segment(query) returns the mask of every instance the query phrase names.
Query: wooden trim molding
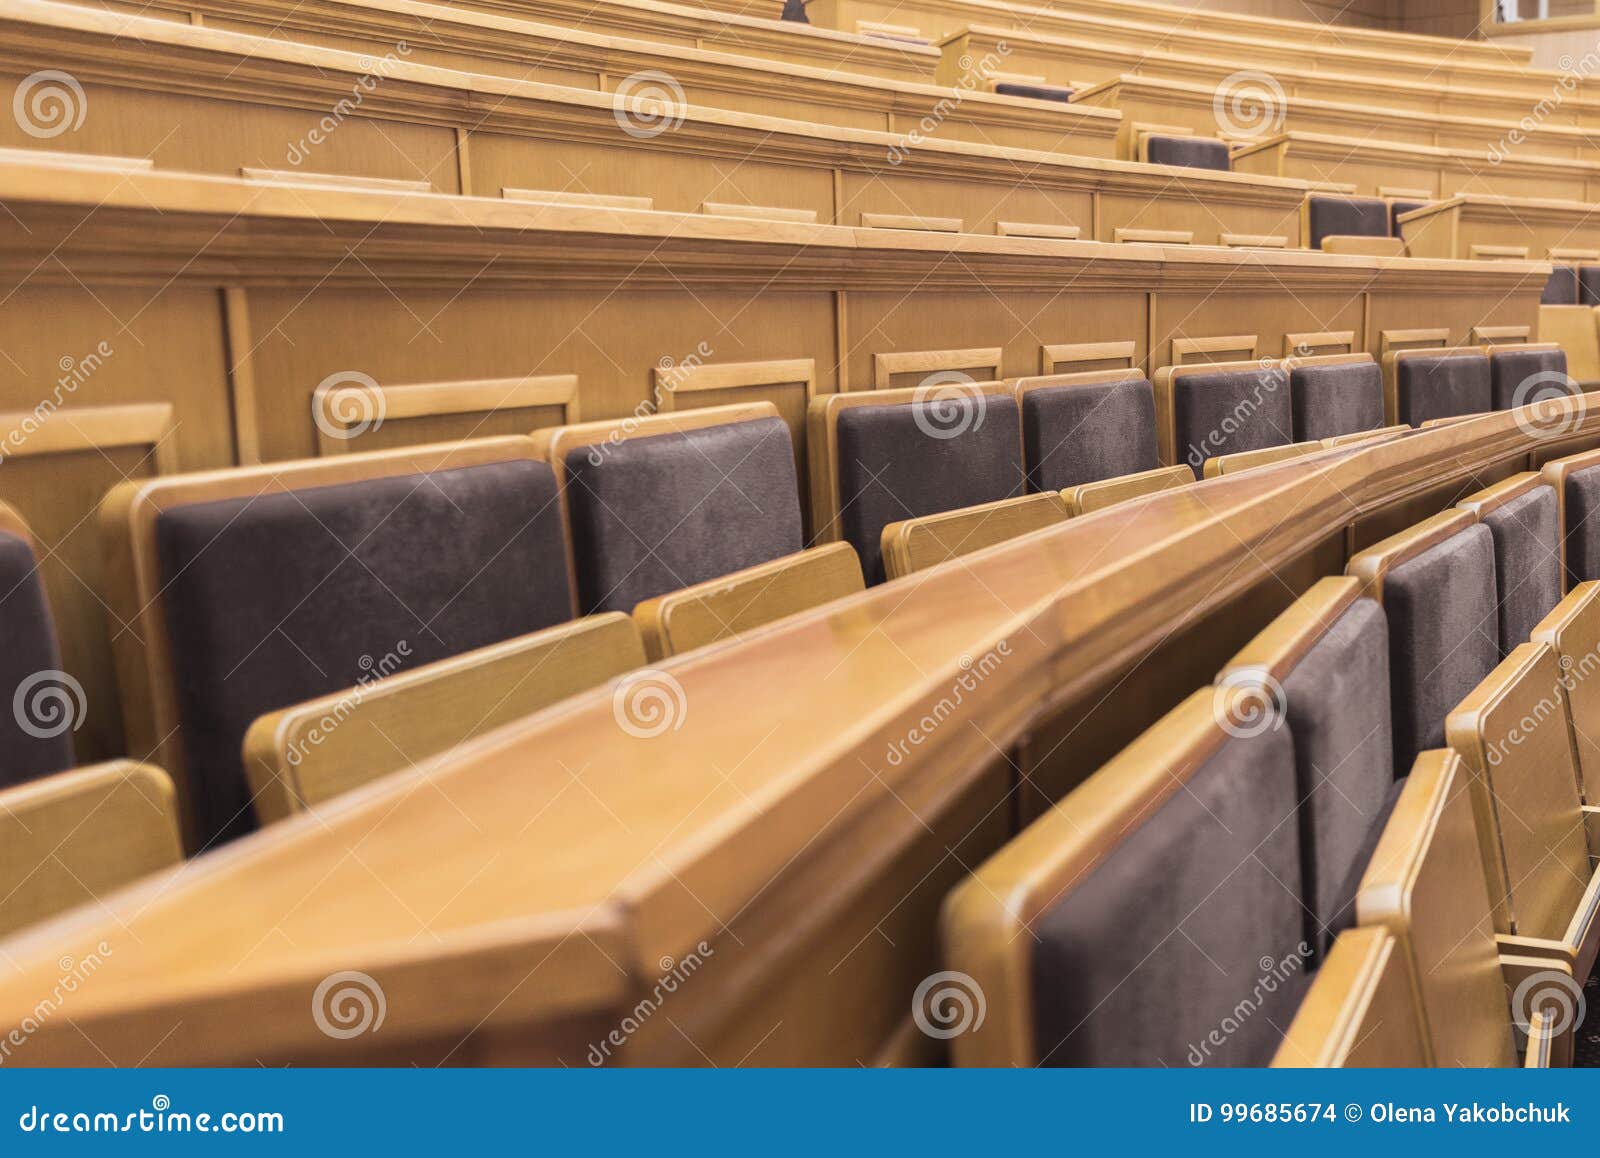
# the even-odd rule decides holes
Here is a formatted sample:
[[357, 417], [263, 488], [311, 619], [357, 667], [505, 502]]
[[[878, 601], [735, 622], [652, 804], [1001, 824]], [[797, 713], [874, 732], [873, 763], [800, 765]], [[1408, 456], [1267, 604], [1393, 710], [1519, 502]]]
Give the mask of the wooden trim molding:
[[172, 474], [179, 469], [178, 449], [174, 439], [175, 413], [172, 403], [134, 403], [104, 406], [64, 407], [42, 414], [34, 410], [0, 415], [0, 458], [25, 458], [85, 451], [147, 446], [151, 448], [150, 458], [156, 475]]
[[552, 375], [534, 377], [413, 384], [386, 386], [373, 382], [353, 382], [347, 379], [319, 385], [313, 393], [311, 406], [320, 455], [351, 453], [360, 436], [391, 420], [544, 407], [561, 407], [563, 414], [559, 426], [581, 421], [577, 375]]
[[963, 373], [968, 369], [992, 369], [993, 373], [977, 377], [977, 381], [995, 381], [1003, 377], [1001, 364], [1002, 349], [998, 347], [926, 351], [902, 351], [873, 354], [873, 390], [886, 390], [892, 388], [894, 376], [904, 374], [931, 375], [941, 373]]

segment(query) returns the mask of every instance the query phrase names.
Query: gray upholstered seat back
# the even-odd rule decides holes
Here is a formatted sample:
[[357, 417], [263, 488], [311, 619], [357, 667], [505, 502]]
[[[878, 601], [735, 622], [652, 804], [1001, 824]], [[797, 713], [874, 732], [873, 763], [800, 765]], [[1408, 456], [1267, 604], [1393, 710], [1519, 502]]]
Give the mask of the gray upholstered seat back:
[[1042, 1064], [1059, 1066], [1264, 1065], [1269, 1062], [1305, 988], [1298, 832], [1292, 816], [1297, 802], [1293, 751], [1288, 730], [1282, 727], [1230, 738], [1161, 805], [1147, 813], [1100, 863], [1035, 922], [1031, 980], [1035, 1043]]
[[1565, 479], [1565, 519], [1567, 582], [1569, 587], [1581, 582], [1600, 578], [1600, 465], [1571, 472]]
[[1416, 556], [1391, 568], [1383, 579], [1383, 602], [1389, 625], [1391, 690], [1396, 772], [1406, 774], [1419, 752], [1444, 745], [1444, 718], [1498, 663], [1500, 655], [1493, 535], [1482, 523], [1467, 527]]
[[1498, 630], [1502, 657], [1528, 640], [1533, 629], [1560, 601], [1563, 593], [1559, 502], [1553, 486], [1540, 486], [1483, 515], [1481, 521], [1492, 533], [1498, 600]]
[[1592, 307], [1600, 305], [1600, 265], [1580, 265], [1578, 269], [1579, 291], [1579, 304]]
[[1381, 199], [1313, 195], [1308, 198], [1309, 248], [1319, 249], [1324, 238], [1331, 236], [1357, 236], [1384, 237], [1391, 236], [1388, 204]]
[[1217, 139], [1191, 136], [1165, 136], [1153, 135], [1146, 138], [1146, 158], [1148, 163], [1223, 171], [1231, 170], [1230, 152], [1226, 142]]
[[1294, 441], [1291, 394], [1288, 375], [1280, 366], [1265, 368], [1187, 372], [1175, 376], [1172, 380], [1176, 460], [1190, 464], [1198, 478], [1206, 458], [1286, 444]]
[[1558, 349], [1528, 350], [1502, 349], [1490, 354], [1491, 406], [1497, 411], [1576, 393], [1576, 387], [1567, 376], [1567, 359], [1564, 351]]
[[786, 423], [772, 416], [624, 440], [604, 446], [575, 448], [566, 456], [566, 502], [571, 526], [580, 607], [585, 614], [612, 611], [628, 613], [641, 601], [799, 551], [804, 546], [793, 445]]
[[1325, 952], [1340, 929], [1351, 924], [1355, 882], [1369, 857], [1374, 825], [1381, 821], [1395, 778], [1390, 696], [1388, 627], [1382, 608], [1372, 599], [1359, 599], [1345, 610], [1282, 680], [1283, 704], [1294, 745], [1308, 942]]
[[1073, 90], [1059, 86], [1044, 86], [1020, 82], [1005, 81], [996, 83], [993, 90], [996, 94], [1066, 103], [1070, 102]]
[[1153, 387], [1147, 379], [1136, 377], [1111, 382], [1037, 387], [1021, 393], [1024, 447], [1030, 491], [1058, 490], [1121, 475], [1154, 469], [1159, 464]]
[[0, 789], [73, 766], [72, 726], [82, 717], [70, 682], [63, 678], [53, 623], [32, 549], [24, 538], [0, 532]]
[[1573, 305], [1580, 304], [1580, 283], [1578, 266], [1569, 265], [1557, 265], [1552, 269], [1542, 293], [1540, 301], [1542, 305]]
[[1379, 428], [1384, 425], [1384, 401], [1381, 369], [1372, 361], [1298, 366], [1291, 371], [1290, 392], [1294, 441], [1310, 441]]
[[936, 409], [936, 401], [844, 408], [837, 416], [839, 522], [842, 537], [856, 547], [868, 584], [882, 582], [881, 533], [889, 523], [1002, 499], [1023, 492], [1019, 411], [1014, 398], [983, 394], [983, 404], [966, 412], [958, 429], [952, 431]]
[[1453, 353], [1414, 355], [1399, 360], [1395, 363], [1397, 416], [1399, 422], [1415, 426], [1432, 419], [1488, 412], [1492, 408], [1488, 359], [1478, 353]]
[[178, 506], [162, 512], [156, 526], [160, 584], [197, 832], [203, 843], [249, 831], [254, 824], [240, 752], [247, 727], [263, 713], [563, 621], [572, 615], [566, 553], [553, 473], [543, 462], [512, 461]]

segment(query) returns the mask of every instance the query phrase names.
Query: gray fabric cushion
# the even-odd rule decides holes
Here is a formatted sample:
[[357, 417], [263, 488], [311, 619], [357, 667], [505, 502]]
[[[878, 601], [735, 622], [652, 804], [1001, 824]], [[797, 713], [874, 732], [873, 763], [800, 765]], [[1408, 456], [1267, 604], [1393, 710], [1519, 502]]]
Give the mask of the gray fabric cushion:
[[1058, 490], [1107, 478], [1153, 469], [1158, 465], [1154, 394], [1149, 380], [1136, 378], [1116, 382], [1031, 389], [1022, 394], [1023, 436], [1030, 491]]
[[1579, 305], [1580, 297], [1578, 267], [1569, 265], [1557, 265], [1553, 269], [1542, 292], [1540, 304], [1559, 305]]
[[1418, 752], [1444, 746], [1444, 718], [1493, 669], [1500, 657], [1493, 537], [1488, 527], [1477, 523], [1390, 570], [1383, 581], [1383, 602], [1389, 625], [1392, 710], [1396, 773], [1408, 774]]
[[1573, 472], [1566, 479], [1566, 553], [1568, 586], [1594, 579], [1600, 579], [1600, 465]]
[[1357, 922], [1356, 903], [1361, 880], [1408, 778], [1403, 775], [1389, 786], [1370, 817], [1364, 836], [1351, 857], [1346, 875], [1333, 891], [1334, 903], [1326, 922], [1326, 937], [1320, 952], [1326, 952], [1340, 933], [1355, 926]]
[[1268, 369], [1213, 371], [1180, 374], [1173, 381], [1177, 457], [1192, 467], [1199, 478], [1206, 458], [1285, 444], [1293, 441], [1292, 401], [1287, 373], [1278, 366]]
[[1012, 82], [1000, 82], [995, 85], [993, 90], [996, 94], [1067, 103], [1071, 100], [1071, 89]]
[[0, 532], [0, 680], [0, 789], [68, 768], [73, 765], [72, 725], [83, 720], [73, 687], [58, 675], [61, 665], [54, 628], [41, 579], [29, 544], [21, 538]]
[[580, 606], [585, 614], [612, 611], [629, 612], [643, 600], [799, 551], [804, 546], [792, 441], [786, 423], [775, 417], [621, 441], [610, 446], [574, 449], [566, 458], [566, 500], [572, 532]]
[[1226, 142], [1216, 139], [1200, 137], [1150, 136], [1147, 140], [1147, 159], [1149, 163], [1223, 171], [1231, 170], [1230, 152]]
[[1575, 387], [1566, 377], [1567, 361], [1563, 350], [1527, 351], [1505, 350], [1490, 355], [1491, 403], [1494, 410], [1502, 410], [1550, 398], [1564, 397], [1576, 392]]
[[1372, 823], [1394, 781], [1389, 675], [1389, 642], [1384, 612], [1374, 600], [1361, 599], [1347, 609], [1283, 679], [1283, 700], [1294, 744], [1299, 805], [1298, 814], [1308, 943], [1325, 952], [1332, 942], [1327, 927], [1344, 902], [1339, 892], [1360, 853]]
[[1308, 198], [1309, 206], [1310, 248], [1319, 249], [1324, 238], [1331, 236], [1355, 236], [1386, 237], [1391, 235], [1388, 204], [1380, 199], [1313, 195]]
[[1403, 214], [1428, 206], [1432, 202], [1424, 201], [1390, 201], [1390, 228], [1391, 236], [1398, 238], [1402, 236], [1402, 230], [1398, 218]]
[[841, 533], [857, 549], [868, 584], [884, 579], [880, 542], [883, 528], [893, 522], [998, 500], [1023, 492], [1019, 411], [1012, 398], [983, 395], [982, 406], [965, 407], [955, 418], [936, 401], [847, 408], [839, 412], [837, 426]]
[[1553, 487], [1541, 486], [1488, 514], [1482, 521], [1492, 533], [1499, 602], [1498, 627], [1502, 657], [1529, 639], [1533, 627], [1559, 603], [1563, 592], [1560, 553], [1559, 504]]
[[[1247, 738], [1229, 738], [1216, 753], [1045, 914], [1035, 926], [1032, 973], [1035, 1038], [1041, 1063], [1054, 1066], [1267, 1065], [1295, 1012], [1305, 987], [1297, 830], [1294, 761], [1288, 728], [1278, 727]], [[1295, 963], [1282, 979], [1261, 965], [1267, 957]], [[1270, 993], [1259, 983], [1269, 971], [1275, 975]]]
[[1600, 266], [1594, 265], [1584, 265], [1578, 267], [1579, 289], [1579, 304], [1592, 307], [1600, 305]]
[[1384, 401], [1381, 369], [1375, 362], [1302, 366], [1292, 370], [1290, 395], [1293, 415], [1293, 441], [1308, 441], [1379, 428], [1384, 425]]
[[1488, 360], [1480, 354], [1461, 355], [1414, 355], [1396, 362], [1396, 376], [1398, 421], [1416, 427], [1431, 419], [1488, 412], [1492, 407]]
[[546, 464], [523, 460], [182, 506], [162, 512], [156, 526], [165, 616], [175, 672], [183, 742], [201, 840], [228, 838], [254, 827], [240, 749], [247, 726], [266, 712], [355, 685], [361, 679], [425, 663], [554, 624], [571, 617], [565, 548], [553, 474]]

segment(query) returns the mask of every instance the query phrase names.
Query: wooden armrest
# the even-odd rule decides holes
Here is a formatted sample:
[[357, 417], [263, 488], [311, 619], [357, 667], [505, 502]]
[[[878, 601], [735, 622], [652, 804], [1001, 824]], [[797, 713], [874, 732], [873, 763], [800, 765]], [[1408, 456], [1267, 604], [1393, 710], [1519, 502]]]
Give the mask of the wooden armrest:
[[627, 615], [615, 612], [582, 618], [368, 682], [259, 717], [245, 735], [243, 754], [258, 817], [264, 824], [282, 819], [404, 768], [645, 664], [645, 655], [635, 624]]
[[1573, 1046], [1582, 987], [1574, 978], [1570, 967], [1548, 958], [1505, 952], [1503, 948], [1499, 958], [1503, 976], [1511, 999], [1510, 1013], [1520, 1039], [1525, 1034], [1524, 1063], [1525, 1068], [1548, 1068], [1567, 1067], [1572, 1064]]

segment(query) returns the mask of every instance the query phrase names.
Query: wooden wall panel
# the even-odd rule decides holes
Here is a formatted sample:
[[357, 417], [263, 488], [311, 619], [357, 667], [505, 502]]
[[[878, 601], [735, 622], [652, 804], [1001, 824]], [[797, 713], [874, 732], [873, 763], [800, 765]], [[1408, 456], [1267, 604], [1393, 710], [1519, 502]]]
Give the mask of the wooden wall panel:
[[[1150, 357], [1150, 372], [1175, 363], [1173, 345], [1175, 339], [1251, 333], [1258, 338], [1257, 349], [1262, 356], [1281, 356], [1285, 334], [1330, 330], [1355, 330], [1357, 348], [1362, 348], [1364, 295], [1304, 293], [1281, 295], [1258, 293], [1221, 292], [1157, 296]], [[1246, 317], [1267, 323], [1245, 327], [1239, 323]]]

